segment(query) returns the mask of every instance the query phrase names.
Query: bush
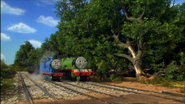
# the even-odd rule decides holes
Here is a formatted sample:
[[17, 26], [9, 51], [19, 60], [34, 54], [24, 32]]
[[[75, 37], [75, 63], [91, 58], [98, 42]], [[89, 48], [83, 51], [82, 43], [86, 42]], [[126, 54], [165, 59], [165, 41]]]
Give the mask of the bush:
[[[10, 79], [8, 78], [12, 78], [16, 75], [12, 73], [15, 73], [15, 71], [11, 69], [7, 69], [9, 68], [5, 69], [2, 69], [1, 72], [1, 77], [3, 78]], [[10, 74], [11, 71], [12, 74]]]
[[113, 81], [109, 78], [105, 79], [106, 82], [111, 82]]
[[1, 60], [1, 70], [9, 67], [8, 66], [8, 65], [5, 64], [4, 60]]
[[22, 68], [20, 66], [16, 65], [15, 66], [14, 70], [17, 71], [22, 71]]
[[184, 75], [180, 75], [178, 76], [177, 77], [178, 82], [179, 81], [183, 81], [184, 79]]
[[121, 77], [119, 76], [120, 77], [116, 77], [115, 80], [117, 82], [122, 82], [123, 81]]
[[15, 66], [12, 64], [10, 65], [8, 65], [8, 69], [10, 69], [14, 70]]
[[183, 81], [181, 80], [185, 79], [185, 77], [182, 71], [183, 71], [183, 68], [179, 68], [179, 67], [176, 62], [177, 61], [173, 61], [166, 67], [168, 68], [164, 69], [165, 73], [165, 78], [168, 80], [176, 80]]
[[111, 80], [115, 79], [115, 78], [119, 77], [119, 76], [115, 74], [111, 74], [109, 78]]

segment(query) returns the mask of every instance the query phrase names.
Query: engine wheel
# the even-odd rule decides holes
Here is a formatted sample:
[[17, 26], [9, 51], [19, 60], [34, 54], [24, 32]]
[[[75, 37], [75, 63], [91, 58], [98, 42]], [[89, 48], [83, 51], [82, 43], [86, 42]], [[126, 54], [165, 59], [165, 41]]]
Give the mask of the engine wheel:
[[87, 76], [78, 76], [77, 79], [77, 81], [87, 81]]
[[60, 77], [52, 77], [52, 81], [60, 81]]

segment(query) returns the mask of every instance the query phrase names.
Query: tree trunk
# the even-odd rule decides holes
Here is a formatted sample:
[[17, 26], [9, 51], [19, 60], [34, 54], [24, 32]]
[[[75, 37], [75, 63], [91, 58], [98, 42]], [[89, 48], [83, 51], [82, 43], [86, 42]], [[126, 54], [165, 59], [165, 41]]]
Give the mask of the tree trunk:
[[136, 73], [136, 77], [140, 76], [142, 74], [142, 70], [140, 64], [141, 63], [139, 59], [141, 57], [142, 53], [142, 51], [138, 50], [138, 54], [136, 54], [134, 50], [130, 45], [128, 48], [131, 53], [133, 59], [135, 60], [132, 62]]
[[134, 68], [136, 73], [136, 77], [137, 77], [141, 76], [142, 72], [141, 66], [140, 65], [140, 61], [135, 60], [137, 61], [134, 63], [132, 64], [134, 64]]

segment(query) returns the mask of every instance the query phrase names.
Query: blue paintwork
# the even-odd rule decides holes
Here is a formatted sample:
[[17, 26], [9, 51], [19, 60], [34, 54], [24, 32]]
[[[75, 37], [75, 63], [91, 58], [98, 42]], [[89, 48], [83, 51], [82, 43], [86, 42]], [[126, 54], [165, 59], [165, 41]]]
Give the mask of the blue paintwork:
[[43, 72], [52, 73], [52, 69], [50, 65], [51, 63], [54, 59], [54, 57], [50, 57], [52, 58], [48, 58], [48, 60], [44, 60], [44, 61], [40, 63], [40, 68], [39, 71], [41, 75]]
[[40, 63], [40, 66], [39, 73], [42, 74], [44, 70], [44, 63]]
[[49, 75], [45, 75], [45, 80], [51, 81], [51, 77]]

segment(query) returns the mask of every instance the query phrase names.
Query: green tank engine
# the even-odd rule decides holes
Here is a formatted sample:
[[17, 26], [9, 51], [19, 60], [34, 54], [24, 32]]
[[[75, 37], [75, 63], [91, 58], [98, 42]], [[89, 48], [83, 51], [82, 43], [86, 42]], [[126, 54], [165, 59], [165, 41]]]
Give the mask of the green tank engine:
[[61, 67], [61, 72], [63, 72], [64, 73], [63, 78], [64, 79], [73, 79], [79, 81], [85, 80], [86, 81], [89, 76], [93, 76], [94, 74], [91, 69], [85, 69], [87, 65], [87, 61], [86, 58], [85, 58], [81, 56], [80, 56], [76, 58], [73, 57], [69, 58], [65, 58], [61, 59], [62, 66]]
[[87, 65], [87, 61], [84, 57], [80, 57], [76, 58], [72, 57], [73, 58], [65, 58], [61, 59], [62, 65], [62, 69], [84, 69]]

